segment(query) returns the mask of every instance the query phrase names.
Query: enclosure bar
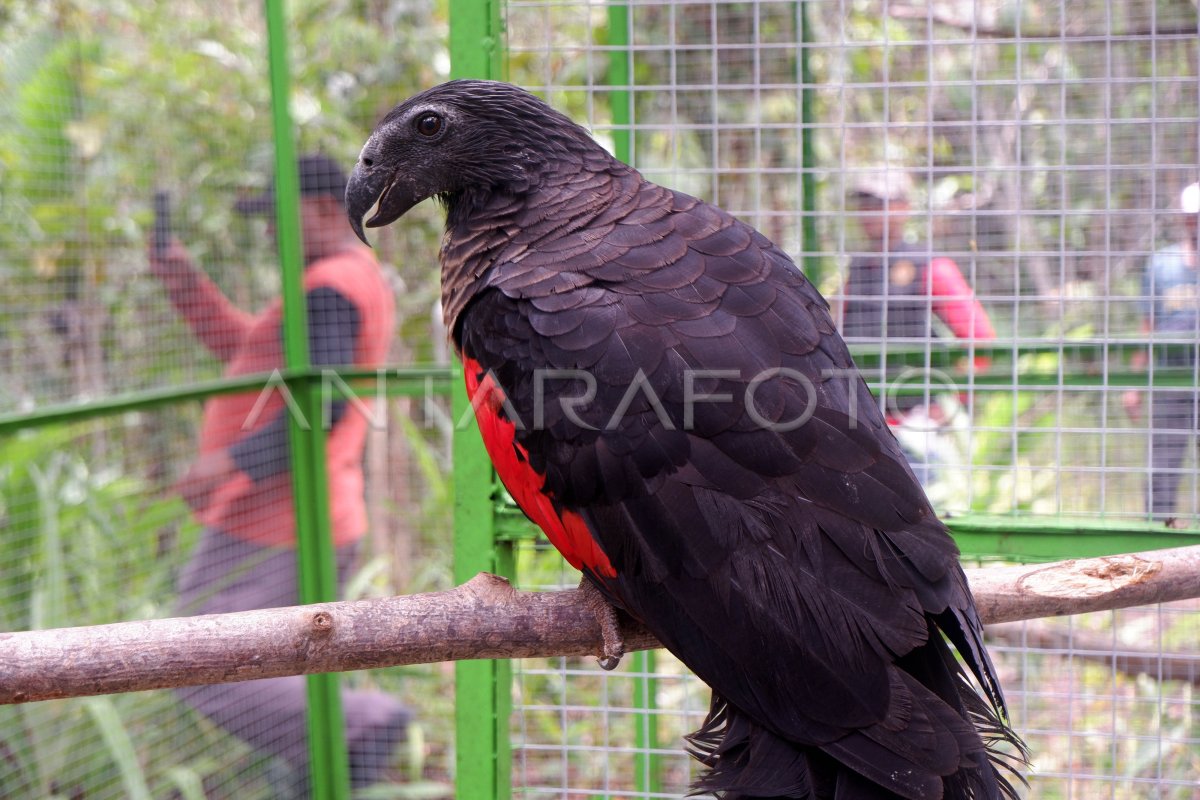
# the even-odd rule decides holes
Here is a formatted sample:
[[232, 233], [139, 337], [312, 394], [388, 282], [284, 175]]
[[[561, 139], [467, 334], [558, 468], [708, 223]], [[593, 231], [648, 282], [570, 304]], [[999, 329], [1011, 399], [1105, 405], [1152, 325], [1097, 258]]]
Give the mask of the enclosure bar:
[[803, 271], [810, 282], [817, 286], [822, 286], [824, 269], [822, 259], [818, 253], [819, 245], [816, 215], [817, 211], [816, 201], [817, 193], [815, 170], [816, 166], [816, 156], [813, 142], [815, 81], [810, 62], [810, 47], [812, 35], [808, 12], [808, 0], [798, 0], [797, 5], [799, 36], [798, 70], [801, 87], [800, 96], [801, 212], [801, 243]]
[[[1046, 386], [1068, 388], [1095, 387], [1113, 389], [1138, 388], [1194, 388], [1196, 384], [1194, 375], [1187, 368], [1160, 368], [1155, 370], [1153, 375], [1144, 371], [1122, 370], [1110, 370], [1104, 375], [1099, 370], [1099, 364], [1095, 370], [1064, 371], [1057, 373], [1050, 371], [1020, 371], [1016, 380], [1009, 374], [976, 373], [970, 378], [976, 392], [995, 391], [997, 386], [1001, 389], [1018, 391]], [[956, 386], [965, 385], [967, 376], [961, 375], [955, 382]], [[870, 372], [870, 367], [860, 364], [860, 368]], [[868, 380], [874, 391], [875, 386]]]
[[1183, 547], [1200, 544], [1200, 529], [1170, 529], [1162, 523], [1140, 523], [1129, 520], [1107, 523], [1090, 520], [1058, 517], [1025, 517], [979, 514], [946, 517], [944, 521], [965, 557], [997, 558], [1021, 561], [1040, 561], [1060, 559], [1069, 555], [1075, 557], [1108, 557], [1131, 551]]
[[[971, 385], [977, 395], [988, 392], [1003, 391], [1019, 392], [1044, 387], [1069, 389], [1074, 388], [1121, 389], [1169, 388], [1195, 388], [1195, 379], [1186, 368], [1163, 368], [1155, 371], [1153, 376], [1143, 372], [1110, 370], [1105, 374], [1089, 371], [1055, 373], [1050, 371], [1034, 372], [1021, 372], [1016, 380], [1009, 374], [976, 374], [971, 377]], [[905, 364], [890, 363], [884, 377], [879, 377], [880, 369], [877, 363], [860, 363], [858, 366], [870, 390], [877, 394], [884, 390], [894, 395], [923, 395], [925, 390], [921, 380], [907, 380], [905, 384], [895, 385], [888, 382], [902, 374], [900, 369]], [[944, 386], [947, 391], [965, 388], [968, 376], [951, 373], [943, 375], [950, 381], [941, 380], [942, 375], [929, 374], [937, 391]]]
[[638, 751], [634, 756], [634, 785], [637, 792], [648, 794], [662, 793], [662, 756], [657, 752], [661, 747], [657, 712], [658, 679], [656, 675], [658, 668], [656, 651], [652, 649], [633, 653], [632, 670], [637, 676], [633, 688], [633, 706], [641, 710], [635, 723], [635, 747]]
[[[88, 402], [55, 404], [24, 412], [0, 413], [0, 435], [9, 435], [22, 429], [110, 416], [192, 401], [201, 401], [216, 395], [264, 388], [271, 376], [260, 374], [133, 392]], [[1116, 388], [1161, 387], [1192, 387], [1195, 381], [1192, 371], [1186, 368], [1156, 368], [1153, 374], [1140, 370], [1111, 370], [1101, 373], [1098, 363], [1095, 371], [1022, 372], [1018, 388], [1056, 385]], [[387, 396], [417, 397], [431, 393], [447, 393], [452, 382], [460, 379], [457, 371], [444, 367], [387, 368]], [[278, 377], [290, 392], [302, 381], [321, 382], [325, 369], [283, 369]], [[873, 390], [877, 388], [868, 373], [877, 368], [880, 360], [875, 353], [852, 346], [851, 351], [858, 366], [868, 374], [868, 383]], [[976, 373], [972, 381], [983, 389], [998, 384], [1010, 389], [1011, 375]], [[340, 369], [335, 373], [351, 384], [377, 379], [378, 370]], [[899, 366], [906, 362], [890, 357], [904, 351], [889, 351], [889, 365]], [[935, 358], [933, 366], [952, 366], [952, 360]], [[963, 349], [946, 349], [946, 355], [965, 355], [967, 351]], [[1058, 346], [1047, 345], [1034, 347], [1031, 352], [1046, 351]], [[992, 352], [993, 348], [977, 346], [978, 353]], [[999, 346], [993, 349], [998, 356], [1007, 353]], [[924, 357], [920, 351], [912, 350], [912, 358]]]
[[[512, 671], [510, 661], [473, 659], [455, 664], [456, 797], [507, 800], [511, 795], [511, 757], [510, 728]], [[481, 570], [511, 576], [513, 569], [513, 544], [497, 540], [495, 526], [495, 476], [477, 428], [462, 379], [453, 382], [452, 405], [454, 421], [453, 450], [454, 527], [453, 568], [456, 581], [463, 582]], [[503, 44], [500, 0], [449, 0], [449, 37], [452, 78], [499, 79], [503, 77]]]
[[[304, 370], [310, 369], [299, 200], [299, 181], [290, 109], [291, 91], [287, 42], [288, 31], [285, 0], [265, 0], [265, 7], [275, 161], [276, 235], [282, 280], [284, 365]], [[329, 504], [324, 425], [304, 424], [291, 413], [288, 417], [298, 565], [299, 601], [304, 604], [336, 600], [336, 572]], [[310, 785], [310, 795], [316, 800], [347, 800], [349, 796], [349, 774], [337, 673], [308, 676], [306, 687]], [[321, 419], [321, 397], [310, 381], [303, 381], [294, 388], [297, 404], [310, 422]]]
[[174, 386], [131, 393], [98, 400], [90, 400], [86, 405], [74, 402], [44, 406], [31, 411], [0, 414], [0, 436], [14, 434], [23, 429], [76, 422], [96, 417], [103, 417], [189, 401], [199, 401], [217, 395], [249, 390], [263, 386], [268, 375], [252, 375], [231, 379], [224, 379], [200, 382], [181, 387]]
[[[0, 414], [0, 436], [12, 434], [22, 429], [76, 422], [96, 417], [105, 417], [193, 401], [202, 401], [217, 395], [266, 388], [273, 377], [267, 373], [193, 383], [185, 386], [173, 386], [128, 393], [82, 404], [78, 403], [53, 404], [30, 411]], [[429, 394], [448, 394], [453, 372], [445, 367], [386, 368], [387, 396], [417, 397]], [[303, 370], [280, 370], [277, 383], [290, 391], [302, 381], [322, 382], [328, 376], [327, 368]], [[340, 369], [333, 371], [342, 379], [356, 388], [362, 382], [378, 379], [378, 370]]]
[[[1104, 522], [1072, 517], [1021, 517], [998, 514], [965, 513], [945, 516], [943, 521], [966, 557], [975, 558], [1040, 561], [1066, 558], [1070, 556], [1105, 557], [1138, 550], [1182, 547], [1200, 544], [1200, 528], [1168, 528], [1162, 523], [1127, 520]], [[514, 542], [539, 538], [541, 532], [514, 507], [500, 508], [496, 523], [498, 540]]]
[[[936, 340], [922, 344], [888, 343], [888, 360], [914, 359], [913, 364], [925, 363], [915, 359], [919, 356], [924, 358], [930, 355], [935, 359], [960, 358], [983, 354], [997, 360], [1006, 356], [1049, 353], [1066, 357], [1091, 357], [1098, 362], [1106, 356], [1117, 355], [1124, 357], [1137, 352], [1160, 356], [1189, 355], [1195, 352], [1196, 344], [1181, 342], [1116, 341], [1039, 341], [1007, 338], [958, 344], [958, 340]], [[878, 347], [852, 342], [847, 344], [858, 362], [880, 360]]]
[[[613, 155], [625, 163], [634, 166], [632, 147], [633, 100], [629, 48], [631, 43], [628, 4], [615, 2], [608, 5], [608, 97], [612, 121]], [[661, 792], [661, 758], [655, 751], [659, 749], [659, 732], [657, 708], [657, 658], [654, 650], [635, 652], [632, 657], [633, 672], [639, 675], [634, 684], [632, 704], [639, 712], [635, 720], [634, 790], [644, 794]]]
[[607, 10], [608, 18], [608, 62], [607, 83], [609, 87], [608, 97], [612, 121], [613, 155], [623, 162], [632, 166], [632, 94], [629, 45], [629, 6], [623, 3], [610, 3]]
[[[506, 660], [465, 660], [455, 664], [456, 762], [456, 797], [507, 798], [511, 794], [509, 724], [511, 709], [511, 664]], [[490, 461], [483, 447], [464, 384], [457, 382], [452, 392], [452, 413], [455, 420], [469, 419], [469, 424], [455, 426], [453, 441], [454, 530], [453, 541], [453, 568], [455, 580], [462, 583], [480, 571], [509, 576], [513, 573], [512, 543], [497, 540], [495, 524], [494, 475]]]

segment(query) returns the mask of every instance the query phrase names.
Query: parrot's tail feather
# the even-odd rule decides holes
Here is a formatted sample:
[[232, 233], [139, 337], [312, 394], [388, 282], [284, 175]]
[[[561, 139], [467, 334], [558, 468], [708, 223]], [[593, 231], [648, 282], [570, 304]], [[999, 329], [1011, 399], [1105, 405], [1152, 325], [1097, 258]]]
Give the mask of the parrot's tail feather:
[[1029, 786], [1020, 767], [1028, 765], [1028, 751], [1024, 743], [999, 715], [998, 711], [972, 690], [965, 676], [959, 675], [960, 695], [968, 718], [978, 732], [984, 744], [984, 751], [972, 754], [979, 769], [962, 772], [947, 779], [946, 797], [990, 798], [995, 797], [1004, 800], [1019, 800], [1020, 793], [1015, 784]]
[[762, 728], [714, 692], [709, 714], [701, 728], [687, 737], [689, 752], [709, 769], [692, 787], [693, 794], [714, 793], [726, 800], [738, 798], [815, 798], [812, 766], [809, 762], [809, 754], [792, 743]]
[[711, 793], [724, 800], [902, 800], [899, 796], [888, 791], [834, 760], [817, 748], [802, 747], [759, 726], [715, 693], [709, 715], [701, 729], [687, 737], [690, 753], [710, 769], [692, 785], [692, 794]]
[[[1028, 763], [1028, 751], [1024, 743], [1006, 722], [1007, 711], [992, 664], [983, 646], [982, 630], [976, 619], [972, 626], [949, 631], [949, 638], [956, 643], [965, 639], [965, 630], [972, 630], [976, 646], [959, 645], [959, 650], [983, 692], [977, 692], [962, 664], [956, 659], [939, 631], [931, 624], [929, 642], [900, 660], [904, 668], [941, 699], [971, 726], [982, 748], [967, 748], [968, 757], [976, 766], [972, 769], [964, 769], [945, 778], [945, 797], [987, 800], [1018, 800], [1020, 794], [1013, 782], [1027, 785], [1020, 768]], [[941, 622], [967, 619], [961, 614], [953, 618], [943, 615]]]
[[[789, 740], [759, 725], [715, 692], [709, 714], [701, 728], [687, 738], [691, 754], [709, 769], [691, 786], [694, 794], [712, 793], [723, 800], [889, 800], [936, 798], [947, 800], [1018, 800], [1015, 784], [1024, 782], [1018, 768], [1026, 760], [1023, 746], [982, 697], [960, 676], [962, 702], [957, 711], [926, 694], [912, 710], [911, 722], [922, 732], [941, 727], [955, 736], [959, 743], [941, 741], [938, 758], [954, 756], [938, 770], [925, 775], [902, 757], [884, 771], [890, 757], [905, 754], [907, 741], [888, 741], [896, 733], [879, 726], [821, 746], [805, 746]], [[920, 687], [909, 675], [899, 679], [913, 687]]]

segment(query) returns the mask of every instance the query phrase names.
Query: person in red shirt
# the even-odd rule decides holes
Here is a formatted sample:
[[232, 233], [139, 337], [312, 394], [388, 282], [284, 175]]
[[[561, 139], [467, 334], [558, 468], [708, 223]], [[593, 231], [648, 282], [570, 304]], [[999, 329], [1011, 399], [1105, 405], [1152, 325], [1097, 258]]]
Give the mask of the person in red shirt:
[[[200, 540], [179, 578], [179, 613], [208, 614], [290, 605], [297, 603], [295, 532], [285, 400], [278, 390], [215, 395], [206, 402], [199, 438], [199, 455], [177, 486], [203, 527]], [[331, 158], [307, 155], [299, 160], [300, 207], [310, 359], [314, 366], [382, 367], [394, 329], [394, 298], [372, 250], [361, 244], [349, 226], [343, 204], [346, 175]], [[270, 373], [283, 366], [281, 298], [254, 314], [237, 308], [191, 259], [179, 240], [172, 239], [163, 247], [150, 246], [149, 268], [202, 344], [223, 363], [225, 377]], [[279, 797], [307, 797], [308, 761], [305, 678], [293, 677], [182, 689], [177, 692], [192, 707], [260, 751], [283, 758], [289, 776], [279, 788]], [[362, 461], [369, 419], [342, 399], [328, 413], [327, 468], [339, 592], [367, 528]], [[393, 697], [378, 691], [343, 691], [345, 727], [353, 785], [366, 786], [381, 775], [396, 744], [404, 738], [412, 714]], [[238, 211], [245, 214], [273, 213], [275, 197], [269, 192], [237, 202]]]
[[[889, 168], [866, 171], [852, 184], [848, 206], [857, 215], [867, 247], [852, 256], [842, 296], [841, 331], [847, 342], [878, 344], [885, 340], [888, 346], [919, 346], [947, 332], [958, 339], [980, 342], [996, 338], [992, 323], [954, 259], [936, 254], [929, 244], [907, 238], [905, 229], [910, 217], [911, 180], [903, 170]], [[939, 460], [936, 433], [948, 421], [944, 409], [928, 391], [924, 396], [889, 392], [885, 400], [888, 419], [922, 484], [929, 487]], [[977, 357], [973, 363], [977, 369], [987, 368], [987, 358]]]

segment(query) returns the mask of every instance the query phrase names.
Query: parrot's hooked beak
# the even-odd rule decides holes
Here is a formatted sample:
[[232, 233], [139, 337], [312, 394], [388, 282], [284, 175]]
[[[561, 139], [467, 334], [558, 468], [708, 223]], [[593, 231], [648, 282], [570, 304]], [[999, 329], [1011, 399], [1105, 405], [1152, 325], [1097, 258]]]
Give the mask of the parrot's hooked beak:
[[358, 238], [366, 244], [371, 245], [364, 231], [364, 217], [379, 201], [380, 207], [372, 217], [365, 221], [366, 227], [376, 227], [392, 221], [400, 216], [404, 211], [398, 212], [384, 219], [383, 203], [381, 201], [385, 195], [389, 184], [389, 176], [386, 171], [365, 169], [360, 161], [351, 174], [346, 187], [345, 204], [350, 224]]
[[[371, 142], [367, 143], [348, 181], [345, 196], [345, 205], [352, 229], [363, 242], [369, 245], [364, 229], [384, 226], [396, 220], [417, 203], [429, 196], [430, 192], [422, 188], [388, 163], [373, 156]], [[377, 205], [375, 214], [368, 219], [363, 220], [367, 213]]]

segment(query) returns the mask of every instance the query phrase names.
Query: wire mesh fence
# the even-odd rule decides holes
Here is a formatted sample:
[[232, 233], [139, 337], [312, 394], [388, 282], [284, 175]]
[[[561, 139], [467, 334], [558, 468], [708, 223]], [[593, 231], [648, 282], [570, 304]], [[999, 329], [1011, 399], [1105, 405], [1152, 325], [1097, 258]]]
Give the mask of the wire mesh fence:
[[[1200, 505], [1196, 460], [1197, 285], [1180, 277], [1196, 257], [1189, 186], [1200, 177], [1200, 87], [1196, 5], [1185, 0], [907, 3], [842, 0], [608, 3], [511, 0], [504, 9], [507, 74], [573, 116], [652, 179], [715, 202], [758, 227], [792, 255], [827, 295], [937, 506], [955, 521], [977, 521], [1007, 553], [1074, 555], [1073, 530], [1101, 522], [1132, 533], [1158, 534], [1164, 521], [1194, 529]], [[282, 291], [268, 217], [238, 213], [237, 201], [260, 196], [275, 170], [265, 24], [259, 2], [138, 4], [75, 1], [0, 6], [0, 529], [0, 614], [6, 631], [169, 615], [205, 527], [173, 489], [197, 457], [204, 399], [229, 391], [224, 364], [196, 336], [223, 316], [212, 310], [185, 315], [153, 268], [156, 220], [234, 309], [261, 313]], [[1196, 604], [1176, 604], [1000, 629], [993, 644], [1018, 727], [1035, 752], [1031, 798], [1197, 798]], [[167, 692], [11, 707], [0, 711], [0, 795], [7, 797], [279, 797], [288, 768]], [[522, 661], [514, 680], [512, 794], [528, 797], [675, 797], [695, 770], [680, 743], [706, 712], [707, 692], [666, 654], [631, 656], [617, 673], [601, 673], [588, 660]], [[431, 3], [304, 0], [291, 15], [292, 113], [300, 152], [325, 154], [347, 169], [371, 124], [396, 101], [446, 75], [445, 12]], [[361, 489], [365, 519], [343, 595], [440, 588], [449, 582], [449, 428], [442, 375], [428, 396], [394, 397], [365, 433]], [[387, 366], [445, 359], [434, 321], [438, 212], [430, 207], [379, 233], [375, 244], [397, 309]], [[416, 712], [404, 756], [389, 752], [388, 779], [409, 782], [412, 796], [451, 795], [453, 731], [449, 670], [434, 666], [356, 675], [347, 685], [388, 694]], [[523, 543], [517, 573], [526, 588], [574, 585], [553, 554]], [[1004, 540], [1005, 525], [1020, 520], [1053, 533], [1050, 544]], [[170, 228], [153, 203], [158, 190], [170, 197]], [[175, 293], [185, 301], [201, 296], [198, 283]]]
[[[506, 6], [509, 75], [589, 126], [598, 139], [653, 180], [716, 203], [754, 225], [787, 250], [824, 292], [928, 493], [952, 524], [978, 520], [993, 531], [978, 553], [1076, 553], [1070, 530], [1097, 524], [1125, 527], [1134, 550], [1141, 532], [1196, 525], [1195, 405], [1197, 325], [1194, 276], [1180, 282], [1172, 264], [1195, 263], [1195, 212], [1186, 189], [1200, 177], [1198, 22], [1192, 3], [1038, 2], [661, 2], [585, 3], [512, 0]], [[1035, 753], [1030, 797], [1196, 797], [1196, 654], [1187, 639], [1197, 624], [1194, 602], [1005, 627], [993, 644], [1019, 729]], [[514, 793], [526, 797], [667, 797], [684, 791], [691, 771], [680, 740], [703, 717], [706, 693], [664, 655], [653, 669], [633, 663], [608, 676], [586, 662], [523, 663], [516, 679]], [[1037, 545], [1004, 527], [1016, 519], [1039, 522], [1047, 541]]]
[[1030, 797], [1192, 798], [1196, 797], [1197, 701], [1195, 693], [1200, 665], [1192, 643], [1198, 623], [1198, 603], [1189, 602], [1075, 616], [1053, 621], [1036, 621], [1013, 626], [994, 626], [991, 647], [1002, 668], [1013, 713], [1035, 755]]
[[[1129, 519], [1145, 518], [1143, 483], [1180, 484], [1169, 514], [1194, 515], [1196, 486], [1181, 465], [1155, 465], [1145, 429], [1153, 403], [1136, 420], [1127, 415], [1121, 377], [1136, 343], [1144, 343], [1149, 303], [1166, 289], [1143, 280], [1150, 256], [1186, 236], [1180, 193], [1197, 178], [1195, 12], [1190, 4], [1037, 3], [1011, 12], [983, 3], [922, 7], [899, 4], [815, 2], [570, 4], [513, 2], [507, 6], [512, 75], [587, 121], [602, 140], [627, 146], [629, 158], [650, 177], [717, 203], [762, 229], [809, 269], [841, 315], [851, 315], [845, 334], [864, 352], [863, 366], [903, 357], [911, 372], [884, 376], [891, 391], [915, 394], [938, 419], [910, 419], [912, 446], [938, 465], [930, 489], [948, 511], [1035, 511]], [[1159, 308], [1154, 341], [1194, 344], [1195, 320], [1168, 322]], [[940, 354], [952, 343], [975, 349], [976, 359], [950, 360]], [[1182, 362], [1173, 366], [1185, 386], [1194, 381]], [[1166, 360], [1156, 359], [1160, 380], [1167, 384]], [[925, 422], [946, 434], [925, 435]], [[1176, 413], [1164, 427], [1180, 431]]]
[[[988, 641], [1017, 728], [1030, 747], [1032, 763], [1024, 796], [1035, 798], [1196, 798], [1200, 789], [1196, 782], [1200, 713], [1200, 656], [1193, 647], [1200, 619], [1200, 602], [1185, 602], [991, 626]], [[708, 690], [670, 655], [657, 651], [650, 659], [629, 657], [614, 673], [603, 672], [592, 659], [529, 660], [521, 663], [515, 677], [512, 729], [514, 738], [513, 795], [532, 798], [679, 798], [698, 769], [682, 747], [684, 735], [696, 729], [707, 711]], [[522, 565], [546, 581], [550, 576], [532, 551]]]
[[[333, 390], [308, 427], [321, 429], [329, 411], [327, 471], [343, 598], [445, 587], [450, 581], [449, 554], [438, 543], [450, 527], [446, 383], [440, 370], [405, 384], [395, 367], [436, 358], [429, 331], [437, 271], [407, 252], [433, 253], [435, 215], [377, 242], [382, 264], [322, 223], [321, 203], [339, 205], [336, 171], [348, 171], [363, 137], [386, 104], [434, 79], [427, 46], [420, 58], [390, 52], [410, 41], [444, 37], [445, 19], [429, 4], [295, 3], [288, 42], [270, 42], [265, 12], [280, 4], [230, 3], [131, 4], [73, 1], [5, 4], [0, 10], [0, 386], [0, 627], [11, 632], [298, 602], [291, 474], [314, 465], [289, 451], [283, 413], [290, 384], [270, 377], [286, 365], [284, 286], [277, 250], [271, 188], [276, 152], [268, 57], [270, 46], [290, 45], [295, 147], [325, 172], [300, 167], [300, 236], [311, 265], [302, 282], [310, 301], [331, 293], [352, 301], [356, 329], [349, 337], [336, 300], [307, 336], [313, 363], [331, 371], [324, 390], [338, 386], [332, 371], [349, 367], [372, 374], [350, 386], [355, 403]], [[7, 798], [308, 798], [305, 683], [297, 680], [48, 702], [0, 709], [0, 796]], [[384, 779], [432, 797], [452, 795], [452, 675], [443, 668], [389, 669], [345, 677], [341, 684], [350, 777], [357, 786]], [[205, 455], [234, 448], [238, 475], [203, 476]]]

